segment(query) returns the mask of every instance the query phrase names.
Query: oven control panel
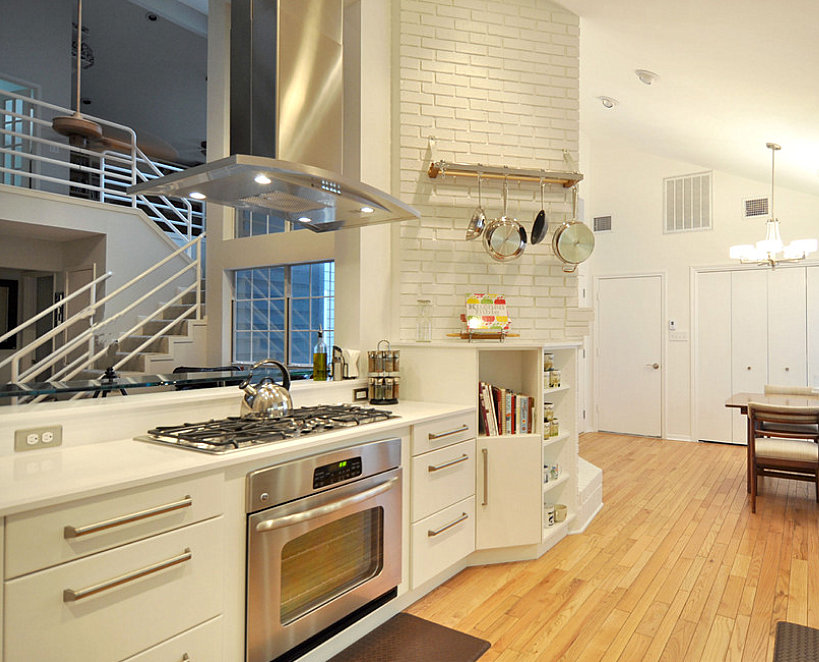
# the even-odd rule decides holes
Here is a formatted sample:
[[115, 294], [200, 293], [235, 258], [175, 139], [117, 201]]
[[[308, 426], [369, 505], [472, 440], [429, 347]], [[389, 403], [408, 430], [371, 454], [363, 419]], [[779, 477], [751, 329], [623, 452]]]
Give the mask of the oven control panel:
[[362, 475], [362, 462], [361, 457], [354, 457], [332, 463], [320, 466], [315, 469], [313, 473], [313, 489], [317, 489], [345, 481]]

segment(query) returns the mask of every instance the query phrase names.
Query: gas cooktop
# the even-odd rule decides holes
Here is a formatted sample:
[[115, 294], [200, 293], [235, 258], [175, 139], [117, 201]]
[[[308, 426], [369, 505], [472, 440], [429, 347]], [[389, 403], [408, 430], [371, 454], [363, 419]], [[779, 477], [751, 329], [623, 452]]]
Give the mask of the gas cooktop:
[[299, 407], [281, 418], [268, 419], [231, 417], [181, 425], [157, 427], [148, 431], [147, 435], [137, 436], [136, 440], [165, 444], [202, 452], [222, 454], [251, 448], [263, 444], [272, 443], [396, 418], [391, 411], [347, 404]]

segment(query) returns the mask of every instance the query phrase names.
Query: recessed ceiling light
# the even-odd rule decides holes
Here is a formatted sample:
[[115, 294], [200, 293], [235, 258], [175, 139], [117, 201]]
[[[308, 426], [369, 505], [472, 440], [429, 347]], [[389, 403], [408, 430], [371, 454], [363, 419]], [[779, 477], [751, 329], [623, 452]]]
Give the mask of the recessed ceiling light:
[[312, 222], [313, 219], [303, 216], [298, 219], [299, 222], [308, 223]]
[[367, 213], [367, 214], [375, 212], [374, 211], [374, 209], [370, 207], [366, 206], [364, 207], [362, 207], [360, 211], [363, 213]]
[[660, 78], [659, 77], [658, 74], [649, 70], [642, 69], [638, 69], [634, 72], [639, 80], [646, 85], [651, 85]]
[[265, 185], [270, 184], [272, 180], [264, 174], [260, 173], [253, 178], [256, 183]]
[[189, 197], [198, 200], [202, 200], [206, 199], [206, 195], [200, 192], [196, 191], [189, 193]]
[[597, 97], [605, 108], [610, 109], [614, 108], [619, 102], [615, 99], [607, 96], [600, 96]]

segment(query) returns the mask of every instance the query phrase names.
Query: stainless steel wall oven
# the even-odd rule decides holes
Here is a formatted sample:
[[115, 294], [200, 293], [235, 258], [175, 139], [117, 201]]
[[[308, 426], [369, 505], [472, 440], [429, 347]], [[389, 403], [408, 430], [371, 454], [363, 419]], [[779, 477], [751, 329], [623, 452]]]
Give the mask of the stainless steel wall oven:
[[334, 634], [340, 626], [394, 597], [401, 578], [401, 440], [396, 438], [362, 444], [256, 471], [248, 475], [246, 662], [292, 659]]

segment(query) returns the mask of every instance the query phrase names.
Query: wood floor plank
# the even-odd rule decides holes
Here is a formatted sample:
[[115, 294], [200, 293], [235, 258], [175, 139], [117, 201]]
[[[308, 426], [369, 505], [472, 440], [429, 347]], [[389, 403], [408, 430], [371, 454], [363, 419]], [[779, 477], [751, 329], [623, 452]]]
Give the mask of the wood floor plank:
[[815, 502], [812, 485], [778, 479], [761, 480], [756, 514], [751, 514], [745, 483], [745, 448], [728, 445], [682, 442], [598, 433], [581, 436], [581, 456], [604, 470], [604, 508], [582, 534], [569, 536], [538, 560], [468, 568], [407, 609], [411, 613], [486, 639], [493, 645], [481, 662], [537, 662], [668, 661], [696, 660], [733, 662], [771, 659], [775, 621], [785, 619], [819, 628], [819, 505]]

